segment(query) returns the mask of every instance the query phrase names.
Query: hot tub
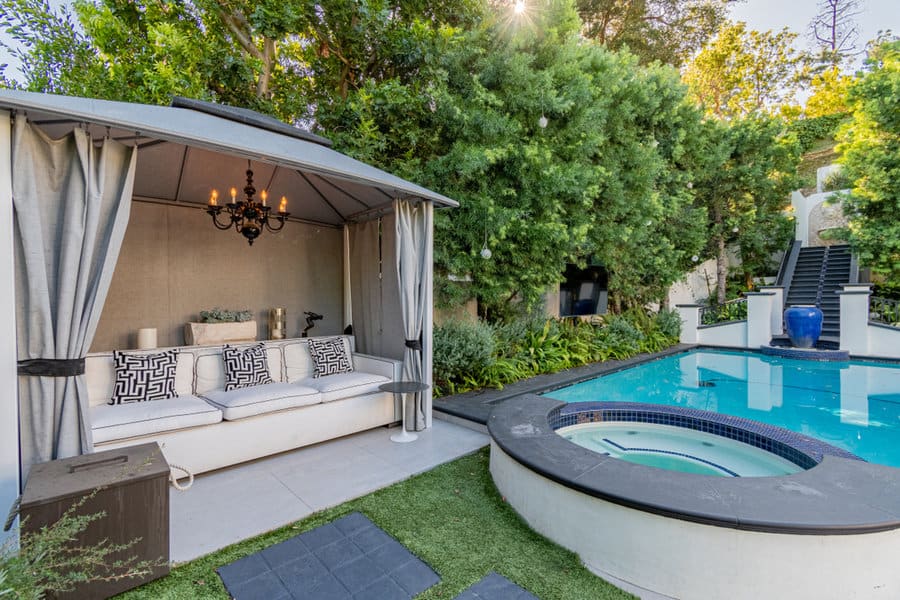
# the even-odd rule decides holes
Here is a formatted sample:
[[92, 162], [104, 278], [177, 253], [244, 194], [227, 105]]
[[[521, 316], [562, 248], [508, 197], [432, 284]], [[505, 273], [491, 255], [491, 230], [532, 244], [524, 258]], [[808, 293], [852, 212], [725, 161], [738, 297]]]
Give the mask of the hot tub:
[[[900, 469], [867, 463], [815, 439], [740, 418], [661, 406], [593, 403], [567, 404], [537, 395], [521, 395], [495, 407], [488, 421], [491, 438], [491, 473], [500, 492], [533, 529], [578, 554], [586, 566], [600, 576], [640, 594], [642, 589], [673, 598], [900, 598], [900, 572], [894, 563], [900, 554]], [[774, 454], [800, 467], [794, 474], [762, 477], [719, 477], [668, 470], [628, 462], [581, 447], [555, 431], [576, 424], [611, 420], [671, 425], [735, 439]]]

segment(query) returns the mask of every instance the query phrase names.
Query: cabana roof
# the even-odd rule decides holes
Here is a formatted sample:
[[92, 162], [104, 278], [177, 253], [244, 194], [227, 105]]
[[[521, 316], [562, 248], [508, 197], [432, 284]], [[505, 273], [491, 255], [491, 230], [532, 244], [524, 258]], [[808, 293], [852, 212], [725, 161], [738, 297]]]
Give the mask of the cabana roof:
[[393, 198], [431, 200], [436, 206], [457, 207], [456, 201], [356, 160], [329, 148], [327, 140], [251, 111], [187, 100], [179, 101], [180, 106], [158, 106], [2, 89], [0, 93], [0, 108], [24, 111], [29, 119], [53, 137], [60, 137], [75, 127], [85, 125], [96, 138], [108, 134], [124, 143], [137, 145], [139, 149], [134, 189], [134, 199], [202, 205], [208, 201], [211, 188], [216, 186], [222, 198], [227, 198], [228, 187], [242, 189], [249, 159], [257, 189], [267, 189], [273, 201], [286, 195], [292, 217], [317, 223], [335, 225], [366, 218], [390, 209]]

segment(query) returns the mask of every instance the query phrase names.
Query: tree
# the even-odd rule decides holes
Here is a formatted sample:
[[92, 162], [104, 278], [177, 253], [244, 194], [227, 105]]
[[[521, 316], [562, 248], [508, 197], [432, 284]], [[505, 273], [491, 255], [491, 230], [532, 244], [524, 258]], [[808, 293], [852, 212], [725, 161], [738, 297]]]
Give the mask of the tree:
[[867, 73], [850, 87], [849, 98], [853, 118], [839, 133], [842, 169], [853, 184], [850, 194], [843, 198], [843, 210], [849, 221], [847, 233], [849, 242], [861, 263], [894, 283], [900, 282], [900, 181], [900, 169], [900, 42], [896, 41], [883, 44], [873, 49], [866, 61]]
[[806, 57], [792, 47], [797, 35], [785, 29], [779, 32], [748, 31], [745, 22], [724, 24], [713, 40], [703, 48], [685, 68], [683, 77], [693, 95], [706, 109], [708, 114], [721, 118], [743, 117], [758, 113], [775, 114], [793, 102], [794, 96], [805, 75]]
[[703, 165], [696, 170], [697, 178], [693, 183], [698, 203], [706, 209], [709, 250], [717, 259], [717, 303], [725, 302], [727, 273], [726, 250], [729, 244], [736, 243], [746, 264], [744, 268], [745, 278], [749, 278], [776, 251], [783, 249], [785, 243], [784, 232], [790, 230], [783, 213], [787, 204], [787, 194], [797, 185], [796, 168], [799, 161], [799, 146], [793, 136], [784, 135], [784, 125], [777, 119], [762, 115], [728, 122], [705, 120], [703, 130], [694, 143], [702, 150], [698, 153]]
[[584, 25], [583, 30], [585, 37], [595, 40], [613, 51], [625, 48], [640, 57], [642, 64], [657, 60], [677, 67], [703, 46], [727, 18], [727, 5], [734, 0], [640, 0], [625, 2], [617, 0], [578, 0], [577, 8]]
[[817, 6], [818, 12], [809, 25], [809, 37], [820, 47], [820, 54], [819, 61], [835, 69], [839, 68], [846, 58], [855, 53], [857, 43], [859, 36], [858, 28], [854, 20], [861, 12], [861, 0], [820, 0]]
[[[18, 45], [10, 49], [22, 59], [24, 74], [23, 86], [31, 90], [154, 103], [167, 103], [173, 94], [218, 101], [267, 112], [288, 121], [314, 122], [316, 111], [345, 100], [349, 90], [361, 87], [365, 81], [415, 77], [433, 40], [450, 29], [479, 20], [482, 8], [480, 0], [427, 3], [404, 0], [351, 3], [341, 0], [326, 0], [311, 4], [270, 0], [255, 3], [248, 0], [115, 0], [76, 0], [74, 17], [64, 5], [56, 12], [46, 0], [0, 0], [0, 26], [4, 26]], [[75, 17], [85, 33], [74, 24]]]
[[850, 109], [847, 100], [849, 89], [855, 79], [851, 76], [843, 75], [837, 67], [827, 68], [827, 69], [813, 77], [810, 85], [812, 93], [807, 100], [803, 113], [808, 118], [813, 118], [830, 115], [849, 113]]

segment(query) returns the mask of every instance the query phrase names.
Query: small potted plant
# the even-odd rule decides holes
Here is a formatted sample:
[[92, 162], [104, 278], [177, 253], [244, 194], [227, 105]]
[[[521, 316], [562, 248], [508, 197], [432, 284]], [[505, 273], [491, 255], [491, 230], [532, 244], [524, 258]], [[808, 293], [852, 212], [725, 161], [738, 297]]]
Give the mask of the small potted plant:
[[255, 341], [257, 336], [257, 324], [249, 310], [228, 310], [216, 308], [200, 312], [200, 322], [190, 322], [185, 325], [185, 341], [187, 345], [208, 345], [239, 342]]

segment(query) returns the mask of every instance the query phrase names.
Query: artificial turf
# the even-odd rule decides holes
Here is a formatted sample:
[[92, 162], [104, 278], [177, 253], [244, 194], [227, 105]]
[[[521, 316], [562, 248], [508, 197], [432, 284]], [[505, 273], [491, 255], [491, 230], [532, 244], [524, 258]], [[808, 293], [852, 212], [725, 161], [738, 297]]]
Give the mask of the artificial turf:
[[590, 573], [573, 553], [553, 543], [531, 530], [503, 499], [495, 488], [488, 469], [489, 452], [485, 449], [379, 491], [310, 516], [290, 526], [244, 541], [175, 568], [168, 576], [119, 596], [129, 600], [158, 599], [230, 598], [214, 569], [354, 511], [362, 512], [436, 570], [442, 581], [416, 598], [422, 600], [452, 598], [493, 570], [505, 576], [544, 600], [601, 600], [633, 597]]

